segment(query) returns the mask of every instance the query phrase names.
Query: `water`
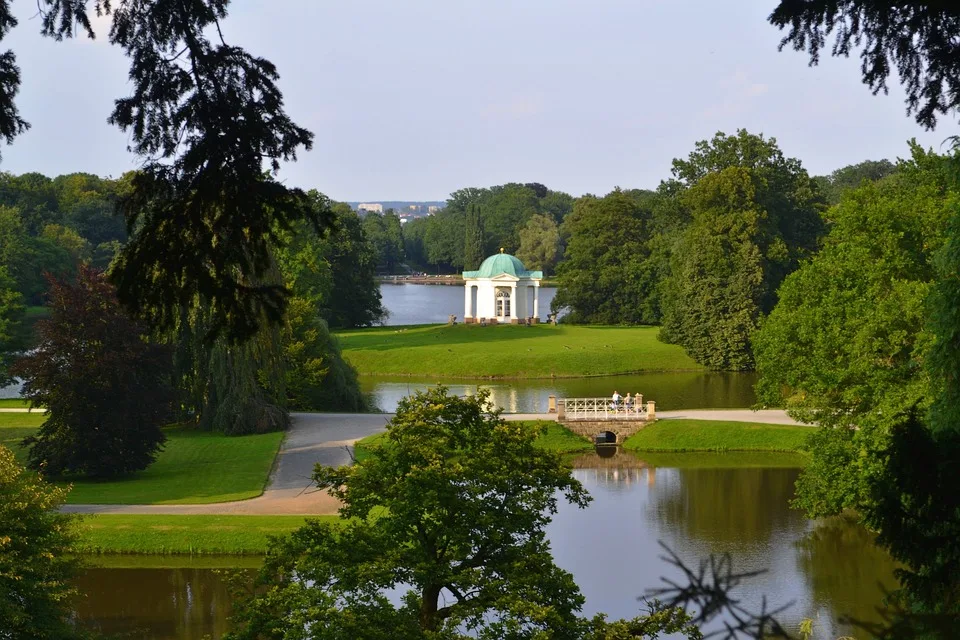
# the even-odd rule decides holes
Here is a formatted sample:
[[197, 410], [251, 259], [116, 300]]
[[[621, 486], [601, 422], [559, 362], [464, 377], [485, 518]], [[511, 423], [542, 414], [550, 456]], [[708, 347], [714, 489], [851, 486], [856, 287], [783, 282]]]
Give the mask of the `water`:
[[[850, 631], [835, 623], [840, 614], [872, 620], [882, 597], [880, 584], [893, 587], [891, 560], [872, 544], [870, 535], [861, 528], [841, 519], [812, 523], [787, 507], [798, 471], [793, 457], [767, 454], [676, 454], [638, 459], [625, 453], [612, 458], [584, 457], [575, 460], [575, 474], [595, 499], [585, 511], [565, 506], [558, 513], [548, 531], [558, 565], [572, 573], [586, 598], [585, 614], [602, 611], [617, 617], [632, 617], [641, 612], [637, 597], [660, 584], [660, 576], [671, 574], [657, 542], [662, 540], [686, 562], [694, 564], [710, 554], [731, 553], [735, 570], [770, 569], [766, 575], [748, 582], [739, 593], [750, 606], [764, 594], [775, 604], [796, 601], [783, 620], [795, 624], [805, 617], [814, 618], [818, 638], [833, 638]], [[222, 579], [210, 566], [218, 566], [218, 559], [205, 559], [189, 568], [156, 567], [151, 559], [133, 559], [137, 566], [118, 569], [131, 559], [122, 557], [109, 568], [90, 569], [78, 584], [87, 594], [78, 604], [80, 618], [102, 630], [113, 632], [140, 630], [130, 637], [157, 639], [219, 637], [227, 627], [230, 604]]]
[[[380, 289], [383, 307], [390, 312], [385, 324], [390, 326], [420, 324], [447, 323], [449, 315], [454, 314], [462, 323], [464, 312], [464, 287], [452, 285], [396, 284], [381, 284]], [[541, 320], [546, 320], [550, 312], [550, 306], [556, 292], [556, 287], [541, 287], [539, 294], [539, 309]]]
[[[751, 407], [756, 401], [753, 387], [758, 377], [753, 373], [682, 372], [651, 373], [583, 378], [453, 381], [445, 381], [451, 392], [460, 395], [474, 395], [479, 387], [490, 389], [492, 402], [509, 413], [546, 413], [550, 394], [559, 398], [592, 397], [608, 397], [616, 389], [623, 395], [641, 393], [646, 400], [654, 400], [658, 410]], [[362, 376], [360, 380], [361, 389], [371, 397], [375, 405], [382, 411], [393, 412], [400, 399], [418, 390], [423, 390], [437, 384], [438, 380], [417, 379], [402, 377]]]

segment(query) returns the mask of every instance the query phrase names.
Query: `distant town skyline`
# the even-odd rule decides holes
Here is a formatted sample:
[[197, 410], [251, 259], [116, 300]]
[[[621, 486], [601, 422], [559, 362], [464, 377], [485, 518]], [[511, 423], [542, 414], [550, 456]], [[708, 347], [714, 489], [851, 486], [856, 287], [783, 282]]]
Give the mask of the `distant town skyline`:
[[[277, 64], [289, 115], [316, 134], [315, 148], [281, 169], [280, 177], [286, 184], [318, 189], [335, 200], [371, 202], [444, 200], [455, 189], [534, 181], [574, 195], [607, 193], [615, 187], [652, 189], [669, 176], [671, 159], [688, 155], [697, 141], [740, 128], [776, 137], [785, 155], [799, 158], [813, 176], [851, 163], [907, 156], [907, 140], [915, 136], [922, 145], [940, 150], [944, 139], [959, 132], [956, 120], [944, 119], [937, 132], [925, 132], [906, 115], [900, 83], [892, 81], [889, 95], [873, 96], [860, 81], [859, 60], [824, 57], [819, 67], [809, 68], [805, 54], [776, 50], [781, 34], [765, 21], [776, 0], [746, 0], [734, 3], [603, 0], [589, 4], [572, 0], [492, 1], [473, 5], [427, 0], [411, 3], [364, 0], [349, 4], [288, 0], [282, 3], [234, 3], [223, 27], [227, 41]], [[116, 176], [139, 165], [126, 149], [129, 137], [105, 122], [115, 99], [128, 94], [128, 60], [106, 41], [103, 19], [97, 22], [100, 39], [57, 43], [40, 37], [35, 5], [14, 2], [20, 24], [3, 42], [17, 54], [24, 82], [17, 104], [33, 128], [2, 151], [0, 170], [18, 173], [37, 171], [50, 175], [79, 171]]]

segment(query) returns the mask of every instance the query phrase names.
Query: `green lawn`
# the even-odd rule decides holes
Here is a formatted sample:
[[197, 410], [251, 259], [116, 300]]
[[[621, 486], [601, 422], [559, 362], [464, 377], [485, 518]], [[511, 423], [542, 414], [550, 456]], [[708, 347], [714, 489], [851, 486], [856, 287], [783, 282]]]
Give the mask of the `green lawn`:
[[[301, 526], [306, 518], [302, 516], [191, 515], [97, 515], [83, 517], [79, 523], [80, 536], [76, 551], [87, 554], [144, 554], [161, 555], [166, 554], [203, 555], [220, 554], [243, 555], [263, 555], [267, 549], [268, 537], [286, 534]], [[310, 516], [314, 518], [335, 522], [340, 519], [336, 516]]]
[[[168, 427], [168, 442], [156, 461], [148, 469], [121, 480], [103, 481], [75, 480], [67, 503], [80, 504], [202, 504], [247, 499], [261, 495], [283, 436], [279, 433], [231, 437], [179, 427]], [[19, 441], [34, 432], [45, 418], [39, 414], [15, 413], [0, 413], [0, 443], [12, 448], [20, 461], [25, 459], [25, 451], [19, 447]]]
[[12, 398], [10, 399], [0, 399], [0, 408], [28, 408], [29, 406], [28, 401], [18, 398]]
[[625, 440], [624, 447], [636, 451], [684, 452], [705, 451], [773, 451], [794, 452], [802, 450], [806, 439], [813, 429], [806, 426], [774, 425], [742, 422], [675, 419], [659, 420]]
[[704, 369], [684, 353], [680, 347], [659, 342], [656, 327], [607, 327], [540, 324], [533, 326], [504, 325], [488, 327], [458, 324], [371, 328], [337, 333], [345, 357], [363, 375], [399, 375], [462, 378], [490, 377], [521, 378], [577, 377], [620, 374], [645, 371], [696, 371]]

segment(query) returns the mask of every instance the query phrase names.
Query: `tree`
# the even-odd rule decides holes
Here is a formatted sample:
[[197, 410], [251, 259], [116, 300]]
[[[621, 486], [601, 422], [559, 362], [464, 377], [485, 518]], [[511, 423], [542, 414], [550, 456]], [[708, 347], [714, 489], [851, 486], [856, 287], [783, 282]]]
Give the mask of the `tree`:
[[847, 57], [853, 49], [864, 45], [860, 53], [863, 80], [875, 94], [888, 89], [887, 80], [895, 67], [906, 93], [907, 114], [914, 114], [918, 123], [929, 129], [934, 128], [938, 115], [946, 115], [960, 107], [960, 21], [960, 7], [950, 1], [868, 0], [781, 0], [769, 17], [771, 24], [787, 32], [780, 44], [780, 50], [787, 46], [809, 53], [811, 65], [816, 65], [830, 35], [835, 35], [830, 53]]
[[525, 265], [529, 269], [538, 269], [547, 272], [552, 271], [559, 257], [561, 246], [559, 228], [552, 218], [545, 215], [535, 214], [519, 232], [520, 246], [517, 252], [517, 256]]
[[[342, 501], [340, 526], [312, 520], [288, 539], [276, 541], [258, 578], [260, 590], [237, 606], [238, 638], [278, 637], [293, 638], [462, 638], [462, 628], [479, 638], [531, 638], [549, 632], [553, 638], [577, 638], [583, 627], [576, 614], [584, 601], [570, 575], [554, 565], [544, 531], [561, 497], [583, 507], [590, 499], [557, 455], [534, 445], [538, 430], [505, 420], [485, 410], [487, 394], [459, 399], [440, 387], [402, 400], [383, 442], [354, 466], [316, 469], [315, 481]], [[400, 602], [386, 598], [387, 590], [405, 592]]]
[[659, 318], [654, 292], [657, 283], [647, 259], [650, 255], [647, 232], [650, 212], [642, 208], [624, 192], [616, 190], [602, 198], [586, 197], [577, 200], [573, 211], [564, 222], [561, 234], [568, 238], [564, 261], [557, 266], [558, 290], [552, 304], [554, 313], [565, 307], [570, 311], [564, 320], [576, 323], [627, 324], [655, 323]]
[[[780, 283], [802, 260], [815, 252], [825, 226], [820, 214], [823, 203], [815, 185], [797, 159], [785, 158], [774, 140], [740, 130], [732, 137], [719, 132], [711, 141], [700, 141], [686, 160], [673, 160], [674, 180], [661, 186], [661, 192], [671, 195], [688, 211], [691, 221], [672, 251], [671, 270], [664, 283], [662, 339], [687, 347], [691, 355], [712, 368], [751, 369], [753, 362], [749, 337], [762, 318], [774, 308]], [[707, 285], [710, 290], [696, 291]]]
[[468, 207], [465, 218], [465, 235], [463, 259], [464, 265], [464, 270], [477, 270], [486, 256], [484, 252], [485, 243], [481, 210], [477, 204], [471, 203]]
[[[903, 589], [901, 614], [891, 628], [871, 630], [887, 637], [954, 637], [960, 615], [960, 546], [960, 509], [956, 501], [955, 470], [960, 462], [960, 444], [955, 401], [960, 395], [960, 368], [956, 347], [960, 325], [957, 277], [960, 236], [960, 209], [954, 205], [939, 263], [939, 276], [932, 295], [930, 328], [935, 340], [926, 363], [937, 396], [925, 421], [916, 409], [902, 412], [889, 430], [888, 443], [875, 454], [865, 452], [859, 457], [868, 491], [858, 507], [866, 524], [878, 532], [878, 542], [907, 567], [898, 574]], [[883, 88], [894, 66], [907, 93], [907, 113], [928, 129], [933, 128], [939, 115], [957, 112], [960, 100], [960, 8], [950, 2], [882, 2], [878, 0], [823, 0], [801, 3], [783, 0], [769, 17], [774, 26], [791, 28], [780, 44], [809, 52], [814, 65], [830, 33], [835, 33], [832, 55], [848, 55], [851, 49], [866, 43], [861, 53], [863, 80], [876, 93]]]
[[359, 217], [346, 204], [338, 203], [331, 208], [333, 223], [333, 228], [324, 247], [323, 254], [333, 274], [333, 287], [329, 298], [325, 300], [322, 310], [323, 316], [331, 328], [346, 328], [370, 326], [381, 322], [385, 316], [376, 279], [376, 255], [365, 237]]
[[661, 336], [666, 341], [679, 344], [698, 362], [716, 370], [750, 370], [753, 366], [749, 339], [761, 320], [765, 273], [761, 244], [766, 214], [757, 204], [753, 176], [749, 169], [730, 167], [719, 172], [706, 175], [684, 194], [684, 199], [693, 213], [693, 221], [683, 234], [671, 260], [671, 273], [664, 285], [664, 315]]
[[865, 181], [875, 182], [895, 172], [896, 166], [887, 160], [866, 161], [835, 170], [828, 176], [818, 176], [814, 179], [824, 196], [827, 203], [831, 205], [837, 204], [841, 199], [844, 193], [857, 188]]
[[56, 640], [80, 637], [71, 620], [72, 609], [70, 600], [75, 593], [72, 583], [77, 567], [76, 557], [71, 555], [76, 533], [74, 517], [61, 513], [58, 508], [64, 503], [68, 490], [47, 484], [38, 474], [28, 472], [18, 465], [12, 452], [0, 444], [0, 633], [3, 637], [30, 640]]
[[948, 218], [960, 195], [951, 184], [946, 158], [912, 145], [912, 160], [900, 162], [896, 174], [877, 183], [868, 183], [845, 194], [839, 204], [828, 212], [833, 224], [821, 251], [787, 278], [779, 290], [780, 300], [757, 334], [754, 343], [760, 379], [757, 389], [760, 402], [778, 406], [782, 401], [782, 388], [791, 390], [785, 404], [794, 417], [826, 425], [856, 424], [869, 415], [879, 412], [892, 417], [901, 407], [930, 403], [929, 377], [923, 369], [932, 337], [926, 326], [928, 295], [936, 277], [935, 256], [944, 243]]
[[14, 288], [15, 284], [8, 275], [5, 267], [0, 264], [0, 386], [7, 386], [12, 380], [8, 374], [8, 370], [17, 348], [13, 341], [14, 331], [18, 324], [23, 311], [22, 298]]
[[339, 345], [312, 302], [303, 298], [293, 297], [288, 308], [287, 320], [282, 337], [285, 382], [288, 404], [293, 410], [336, 410], [357, 412], [367, 409], [366, 399], [360, 390], [356, 372], [342, 357]]
[[[121, 300], [129, 309], [163, 329], [177, 325], [180, 307], [201, 296], [209, 300], [213, 320], [209, 331], [242, 341], [254, 335], [263, 321], [280, 325], [287, 295], [281, 286], [263, 282], [263, 275], [270, 267], [269, 244], [275, 240], [274, 229], [305, 218], [320, 227], [326, 221], [306, 205], [303, 192], [285, 187], [274, 178], [282, 161], [294, 160], [299, 149], [311, 149], [313, 134], [298, 126], [285, 114], [275, 66], [225, 41], [221, 21], [226, 18], [229, 0], [189, 0], [179, 3], [95, 2], [96, 13], [112, 18], [108, 41], [121, 48], [130, 60], [132, 95], [117, 100], [109, 121], [130, 134], [132, 150], [143, 162], [119, 204], [129, 228], [137, 230], [110, 273]], [[43, 0], [40, 5], [43, 35], [59, 40], [83, 33], [93, 39], [88, 3], [71, 0]], [[0, 56], [0, 134], [8, 143], [30, 126], [19, 114], [14, 101], [21, 80], [13, 51]], [[9, 2], [0, 3], [0, 37], [16, 25]], [[271, 175], [262, 174], [265, 160]]]
[[13, 373], [24, 380], [22, 395], [34, 405], [48, 408], [47, 418], [37, 434], [26, 439], [31, 467], [53, 475], [78, 474], [94, 477], [112, 477], [144, 469], [155, 459], [165, 439], [161, 427], [170, 412], [170, 351], [165, 347], [144, 341], [144, 328], [129, 318], [117, 301], [112, 287], [102, 273], [81, 265], [75, 284], [51, 279], [50, 305], [52, 318], [36, 323], [39, 342], [36, 349], [14, 364]]

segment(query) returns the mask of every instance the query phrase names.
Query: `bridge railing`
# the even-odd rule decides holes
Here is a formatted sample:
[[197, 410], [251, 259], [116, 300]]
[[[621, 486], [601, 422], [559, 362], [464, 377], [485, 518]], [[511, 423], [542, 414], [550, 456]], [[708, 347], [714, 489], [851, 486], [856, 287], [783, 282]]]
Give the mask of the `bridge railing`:
[[646, 420], [648, 416], [647, 406], [642, 403], [632, 402], [628, 404], [622, 398], [617, 404], [609, 397], [604, 398], [564, 398], [558, 400], [558, 413], [563, 419], [570, 420]]

